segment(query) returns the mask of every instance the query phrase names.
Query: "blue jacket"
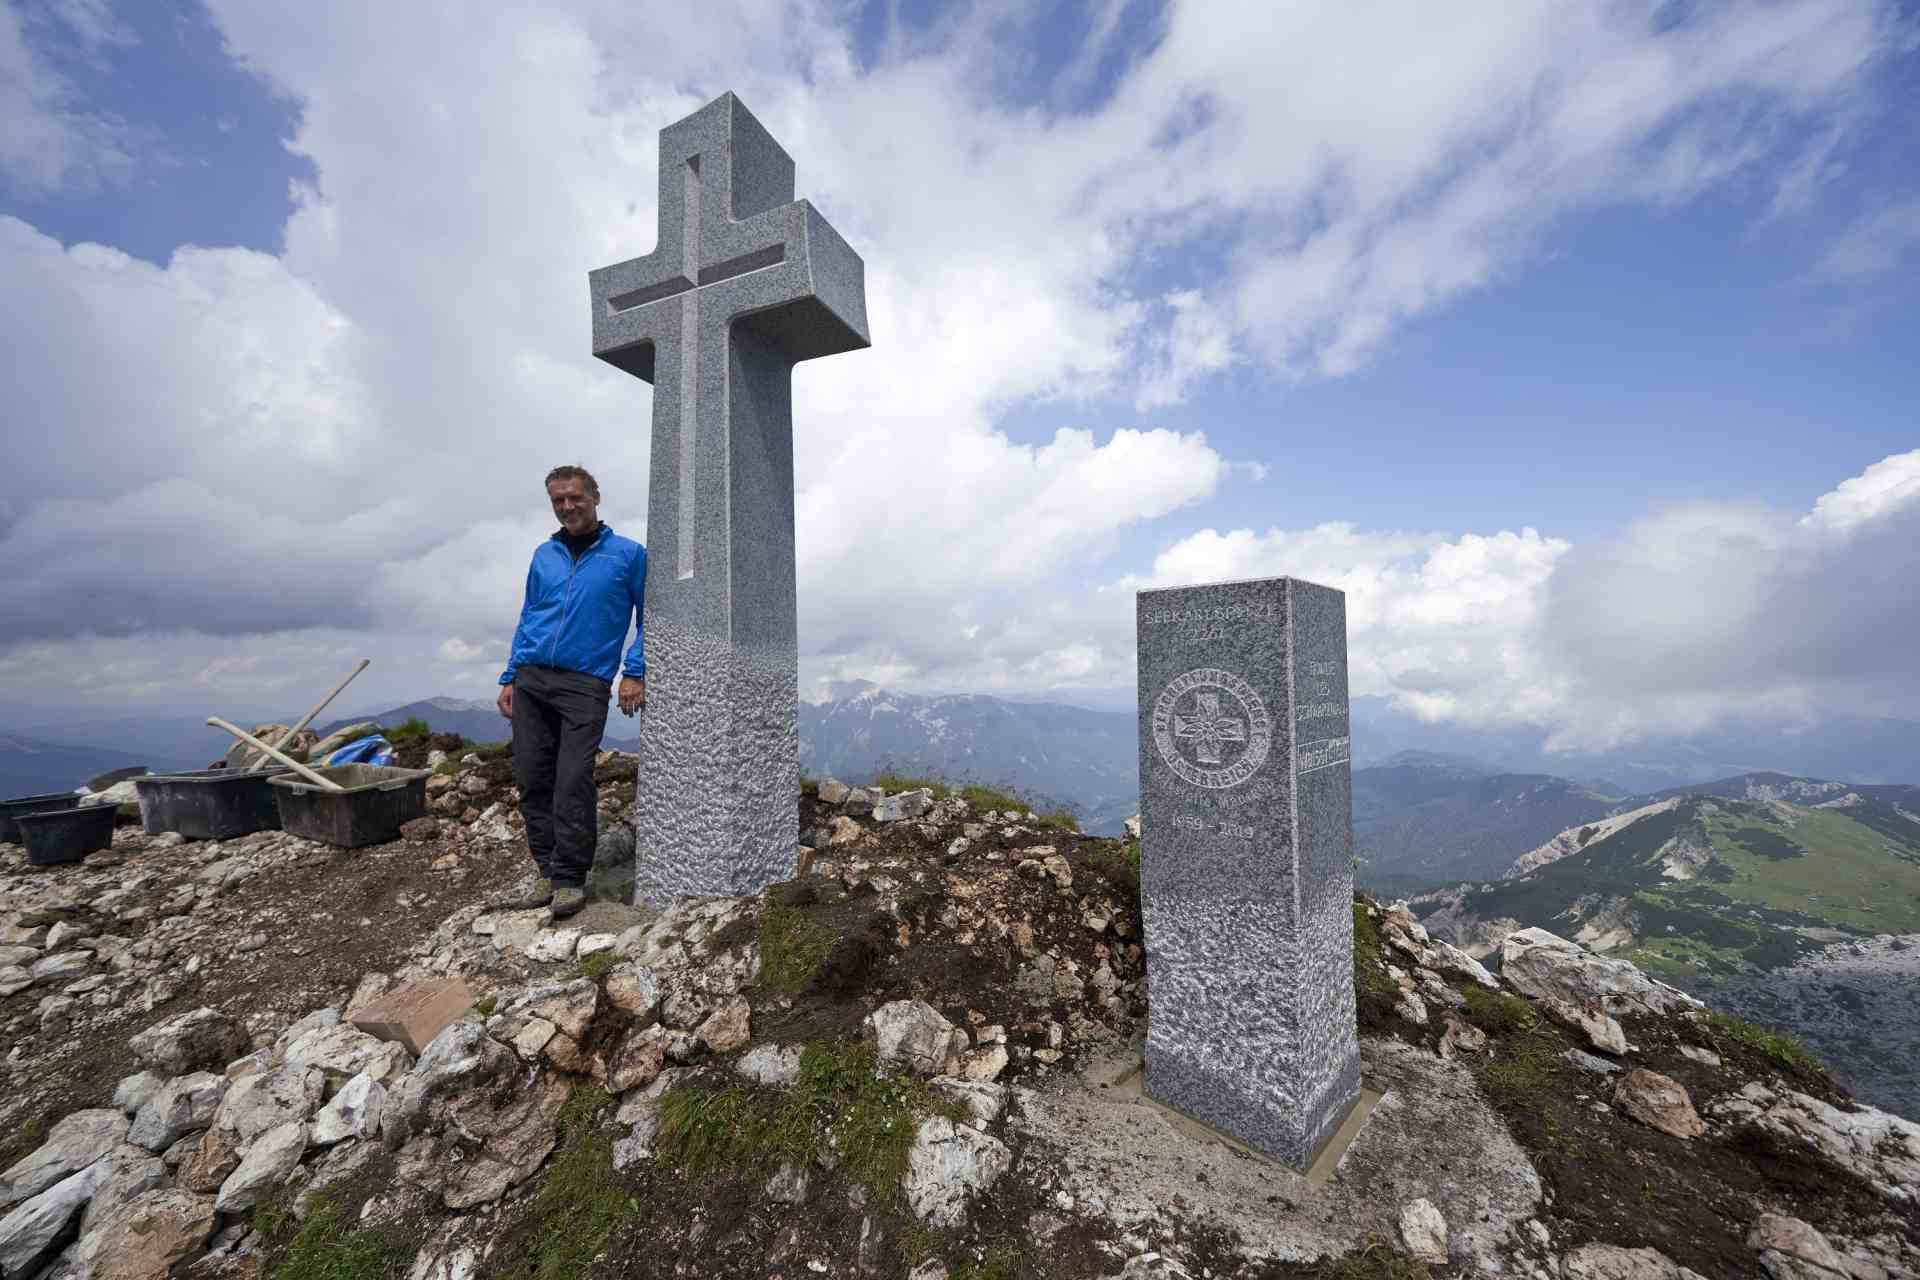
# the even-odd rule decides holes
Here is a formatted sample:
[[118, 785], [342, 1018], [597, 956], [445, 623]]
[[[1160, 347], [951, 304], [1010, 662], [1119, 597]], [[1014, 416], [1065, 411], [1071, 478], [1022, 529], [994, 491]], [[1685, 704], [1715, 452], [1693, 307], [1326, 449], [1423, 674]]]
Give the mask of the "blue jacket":
[[[621, 649], [630, 623], [643, 614], [647, 556], [643, 546], [603, 526], [597, 539], [576, 562], [558, 533], [535, 549], [527, 578], [524, 601], [508, 664], [498, 683], [510, 684], [521, 666], [548, 666], [586, 673], [611, 682], [621, 665]], [[624, 676], [645, 678], [644, 633], [637, 634], [625, 661]]]

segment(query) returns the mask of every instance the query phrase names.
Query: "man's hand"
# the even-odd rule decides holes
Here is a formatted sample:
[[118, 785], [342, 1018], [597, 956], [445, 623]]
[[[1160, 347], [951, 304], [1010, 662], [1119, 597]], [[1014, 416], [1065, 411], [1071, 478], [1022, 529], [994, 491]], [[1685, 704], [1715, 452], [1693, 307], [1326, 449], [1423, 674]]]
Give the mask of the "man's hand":
[[514, 686], [510, 684], [502, 686], [497, 701], [497, 707], [501, 715], [510, 720], [512, 719]]
[[619, 709], [624, 715], [631, 716], [645, 704], [645, 683], [643, 678], [623, 677], [620, 683], [618, 698]]

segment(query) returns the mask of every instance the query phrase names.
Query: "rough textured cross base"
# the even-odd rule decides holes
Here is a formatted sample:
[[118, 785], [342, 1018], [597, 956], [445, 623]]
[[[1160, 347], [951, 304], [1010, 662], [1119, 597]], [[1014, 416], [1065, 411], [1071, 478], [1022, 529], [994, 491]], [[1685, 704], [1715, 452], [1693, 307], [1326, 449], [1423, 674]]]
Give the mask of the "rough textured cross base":
[[790, 873], [797, 841], [798, 734], [791, 371], [795, 362], [868, 346], [863, 263], [809, 202], [794, 199], [794, 162], [733, 94], [727, 93], [660, 132], [659, 241], [652, 253], [589, 273], [594, 355], [654, 385], [645, 638], [651, 680], [640, 746], [642, 785], [636, 800], [638, 899], [662, 907], [678, 893], [748, 893]]

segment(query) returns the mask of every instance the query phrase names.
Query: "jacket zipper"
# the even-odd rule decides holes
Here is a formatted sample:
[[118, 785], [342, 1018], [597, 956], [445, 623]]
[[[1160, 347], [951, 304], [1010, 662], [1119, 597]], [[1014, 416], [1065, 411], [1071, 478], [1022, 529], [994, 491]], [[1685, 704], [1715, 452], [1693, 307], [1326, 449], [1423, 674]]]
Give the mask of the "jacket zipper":
[[550, 643], [549, 666], [555, 666], [557, 659], [557, 644], [564, 630], [574, 579], [580, 567], [598, 547], [597, 543], [592, 547], [588, 548], [577, 560], [569, 556], [571, 562], [561, 615], [556, 622], [554, 635]]

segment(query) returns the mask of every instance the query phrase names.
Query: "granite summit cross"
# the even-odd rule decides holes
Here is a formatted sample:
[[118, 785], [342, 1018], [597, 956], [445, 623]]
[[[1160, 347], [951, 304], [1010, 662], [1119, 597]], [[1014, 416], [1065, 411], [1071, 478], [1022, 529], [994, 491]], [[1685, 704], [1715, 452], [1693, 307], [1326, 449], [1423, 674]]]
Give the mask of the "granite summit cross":
[[658, 243], [653, 253], [589, 273], [595, 356], [654, 385], [644, 628], [649, 677], [636, 800], [636, 900], [658, 907], [680, 894], [746, 894], [792, 874], [798, 835], [797, 645], [791, 371], [797, 361], [868, 347], [863, 262], [806, 200], [794, 200], [794, 162], [731, 92], [660, 131]]

